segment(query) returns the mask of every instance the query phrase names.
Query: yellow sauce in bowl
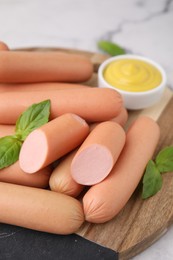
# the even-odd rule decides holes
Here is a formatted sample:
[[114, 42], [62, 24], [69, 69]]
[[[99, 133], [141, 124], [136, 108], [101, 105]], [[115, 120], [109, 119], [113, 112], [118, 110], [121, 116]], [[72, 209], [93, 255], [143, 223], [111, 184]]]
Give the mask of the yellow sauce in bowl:
[[131, 92], [142, 92], [150, 90], [155, 88], [161, 84], [162, 80], [162, 76], [160, 72], [156, 67], [149, 63], [145, 61], [136, 59], [127, 59], [129, 58], [125, 59], [116, 60], [112, 62], [107, 65], [103, 72], [103, 76], [106, 81], [112, 86], [117, 88], [118, 89]]

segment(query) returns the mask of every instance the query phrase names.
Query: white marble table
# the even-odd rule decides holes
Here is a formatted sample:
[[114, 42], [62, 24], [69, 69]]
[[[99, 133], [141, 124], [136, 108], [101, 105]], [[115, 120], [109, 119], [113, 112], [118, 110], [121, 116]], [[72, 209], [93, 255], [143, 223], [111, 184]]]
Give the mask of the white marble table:
[[[173, 88], [173, 0], [86, 0], [21, 0], [0, 0], [0, 40], [6, 41], [10, 48], [39, 46], [52, 47], [66, 47], [92, 51], [98, 51], [96, 42], [101, 39], [110, 40], [119, 44], [132, 53], [144, 55], [149, 57], [160, 63], [165, 68], [168, 78], [168, 85]], [[169, 260], [173, 259], [173, 225], [166, 234], [157, 242], [141, 254], [134, 258], [136, 260], [163, 260]]]

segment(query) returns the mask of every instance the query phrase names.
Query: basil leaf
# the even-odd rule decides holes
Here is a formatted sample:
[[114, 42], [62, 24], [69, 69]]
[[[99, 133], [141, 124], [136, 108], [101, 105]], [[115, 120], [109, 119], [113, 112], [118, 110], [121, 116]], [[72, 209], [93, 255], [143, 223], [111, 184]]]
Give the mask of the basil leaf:
[[125, 54], [126, 52], [123, 48], [116, 44], [108, 41], [99, 41], [98, 44], [98, 48], [112, 56], [121, 55], [121, 54]]
[[31, 105], [26, 111], [24, 111], [18, 119], [16, 123], [16, 130], [15, 128], [16, 135], [20, 140], [24, 141], [28, 134], [37, 128], [48, 122], [50, 113], [50, 100], [46, 100], [39, 103]]
[[158, 170], [162, 173], [166, 172], [170, 172], [173, 171], [173, 147], [167, 147], [165, 148], [159, 152], [159, 153], [156, 158], [156, 163]]
[[18, 160], [19, 156], [19, 153], [21, 148], [22, 142], [13, 136], [8, 136], [0, 138], [0, 169], [4, 168], [5, 167], [9, 166]]
[[151, 160], [150, 160], [147, 165], [144, 175], [143, 180], [143, 185], [142, 198], [145, 199], [154, 195], [161, 189], [162, 185], [162, 177], [154, 162]]

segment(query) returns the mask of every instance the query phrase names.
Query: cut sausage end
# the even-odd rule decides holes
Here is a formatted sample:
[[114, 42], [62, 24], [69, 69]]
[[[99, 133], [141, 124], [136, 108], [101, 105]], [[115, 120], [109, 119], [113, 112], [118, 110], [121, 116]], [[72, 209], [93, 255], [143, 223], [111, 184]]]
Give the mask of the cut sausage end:
[[43, 168], [45, 160], [46, 160], [48, 150], [48, 146], [46, 137], [43, 131], [39, 129], [36, 129], [27, 137], [23, 144], [20, 152], [19, 161], [21, 169], [25, 172], [31, 174], [36, 172]]
[[109, 150], [105, 147], [101, 145], [95, 144], [94, 144], [87, 147], [74, 157], [74, 158], [71, 165], [71, 173], [73, 178], [77, 183], [85, 185], [93, 185], [102, 181], [108, 175], [112, 168], [114, 163], [113, 158]]

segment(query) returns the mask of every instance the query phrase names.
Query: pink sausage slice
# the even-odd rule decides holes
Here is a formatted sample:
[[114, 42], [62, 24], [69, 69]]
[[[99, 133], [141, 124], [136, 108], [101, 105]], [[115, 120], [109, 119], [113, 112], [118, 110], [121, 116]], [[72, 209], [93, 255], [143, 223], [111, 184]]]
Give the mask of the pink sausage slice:
[[109, 174], [111, 170], [118, 158], [123, 148], [125, 141], [125, 133], [122, 127], [118, 123], [108, 121], [98, 124], [92, 131], [85, 140], [75, 156], [72, 162], [71, 167], [71, 171], [72, 177], [77, 183], [85, 185], [93, 185], [102, 181]]
[[23, 111], [33, 104], [49, 99], [51, 100], [51, 117], [52, 119], [66, 113], [73, 113], [78, 115], [84, 119], [89, 122], [97, 122], [109, 120], [115, 117], [120, 113], [123, 106], [122, 98], [118, 92], [112, 89], [96, 88], [89, 88], [85, 87], [87, 88], [76, 89], [44, 91], [40, 91], [36, 92], [32, 91], [26, 92], [0, 92], [0, 124], [15, 124], [17, 119]]
[[129, 129], [127, 133], [126, 143], [124, 148], [117, 162], [109, 175], [105, 180], [100, 183], [96, 185], [91, 187], [84, 197], [83, 202], [85, 217], [87, 221], [95, 223], [103, 223], [111, 219], [120, 212], [120, 211], [125, 205], [131, 196], [138, 184], [142, 176], [145, 169], [147, 163], [151, 159], [158, 142], [160, 133], [158, 124], [150, 118], [143, 116], [137, 119], [132, 125]]
[[69, 196], [51, 191], [42, 189], [27, 187], [11, 184], [4, 183], [0, 183], [0, 222], [19, 226], [40, 231], [48, 232], [58, 234], [69, 234], [73, 233], [77, 231], [84, 221], [84, 215], [81, 203], [77, 200]]
[[39, 128], [30, 133], [23, 143], [19, 156], [20, 166], [23, 171], [27, 173], [34, 173], [45, 167], [59, 158], [72, 150], [82, 143], [83, 140], [85, 139], [89, 132], [89, 127], [83, 119], [76, 115], [72, 114], [65, 114], [51, 121]]
[[[0, 171], [0, 182], [5, 182], [10, 183], [23, 185], [33, 187], [44, 188], [48, 187], [50, 175], [52, 171], [51, 167], [46, 167], [42, 169], [38, 172], [33, 175], [29, 175], [22, 171], [22, 170], [19, 165], [19, 161], [17, 161], [17, 162], [10, 166], [2, 169]], [[15, 126], [13, 125], [0, 125], [0, 137], [1, 137], [14, 134], [15, 130]]]
[[48, 52], [50, 51], [42, 52], [13, 51], [6, 52], [0, 52], [0, 83], [16, 83], [49, 82], [83, 82], [87, 80], [92, 76], [93, 70], [93, 66], [90, 60], [84, 56], [80, 55], [73, 54], [69, 54], [57, 52]]

